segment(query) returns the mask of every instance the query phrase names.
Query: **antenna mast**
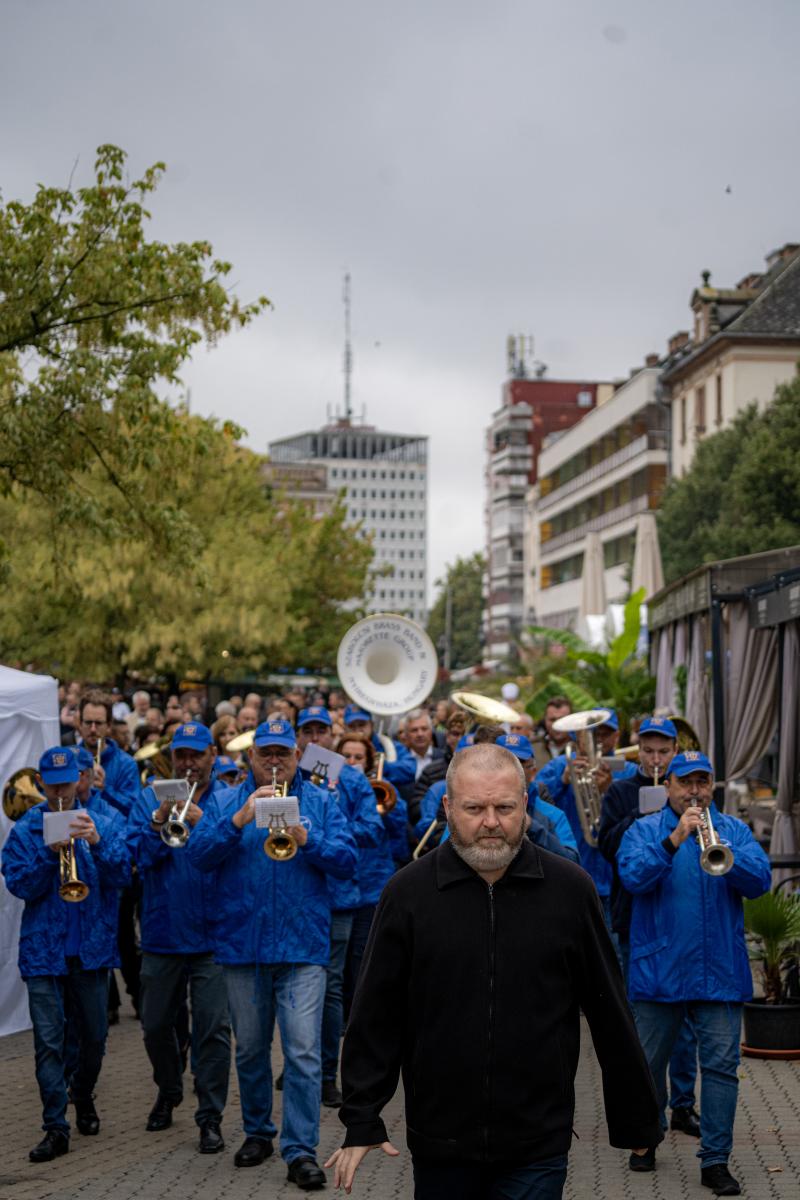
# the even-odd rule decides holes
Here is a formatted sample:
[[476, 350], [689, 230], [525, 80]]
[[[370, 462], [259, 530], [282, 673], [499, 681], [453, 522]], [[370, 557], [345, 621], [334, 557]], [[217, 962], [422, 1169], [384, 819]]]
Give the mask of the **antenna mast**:
[[346, 272], [344, 278], [343, 293], [345, 320], [344, 377], [344, 424], [351, 425], [352, 413], [351, 387], [353, 364], [353, 359], [351, 341], [351, 281], [349, 272]]

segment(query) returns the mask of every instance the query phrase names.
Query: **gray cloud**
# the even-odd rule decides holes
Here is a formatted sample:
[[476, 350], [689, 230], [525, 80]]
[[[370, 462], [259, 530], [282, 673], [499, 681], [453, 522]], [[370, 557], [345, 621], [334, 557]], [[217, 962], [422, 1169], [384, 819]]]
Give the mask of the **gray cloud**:
[[234, 417], [247, 427], [252, 445], [320, 423], [341, 398], [341, 275], [346, 266], [354, 276], [355, 402], [376, 425], [431, 435], [431, 580], [449, 559], [481, 547], [485, 425], [500, 399], [506, 333], [531, 332], [552, 376], [602, 378], [620, 376], [687, 321], [687, 299], [704, 266], [725, 284], [758, 267], [766, 251], [799, 235], [796, 64], [800, 11], [790, 0], [762, 4], [641, 0], [491, 3], [360, 0], [270, 2], [5, 0], [0, 10], [3, 195], [29, 196], [36, 181], [66, 182], [78, 155], [77, 181], [87, 176], [96, 144], [112, 140], [130, 151], [132, 172], [161, 157], [171, 168], [154, 202], [154, 233], [165, 238], [207, 237], [235, 266], [237, 289], [244, 298], [267, 292], [276, 311], [194, 362], [187, 376], [196, 409]]

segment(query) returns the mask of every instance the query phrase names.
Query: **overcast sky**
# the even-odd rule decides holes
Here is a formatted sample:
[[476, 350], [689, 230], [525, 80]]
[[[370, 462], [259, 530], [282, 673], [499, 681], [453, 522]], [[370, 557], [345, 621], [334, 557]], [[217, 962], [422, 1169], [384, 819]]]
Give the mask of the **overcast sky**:
[[89, 180], [96, 145], [112, 141], [128, 150], [132, 175], [160, 158], [170, 169], [153, 202], [153, 235], [174, 240], [207, 239], [236, 266], [232, 277], [243, 300], [267, 293], [275, 311], [195, 360], [187, 374], [194, 410], [236, 418], [259, 451], [272, 438], [319, 426], [342, 399], [342, 275], [349, 268], [353, 279], [354, 400], [371, 424], [430, 437], [430, 586], [447, 562], [483, 547], [484, 428], [500, 400], [508, 332], [530, 333], [551, 378], [611, 379], [625, 374], [688, 322], [688, 295], [706, 267], [718, 285], [732, 285], [779, 245], [800, 238], [800, 89], [797, 85], [800, 7], [796, 0], [404, 0], [0, 0], [0, 185], [4, 198], [30, 198], [37, 181], [66, 185], [76, 159], [75, 186]]

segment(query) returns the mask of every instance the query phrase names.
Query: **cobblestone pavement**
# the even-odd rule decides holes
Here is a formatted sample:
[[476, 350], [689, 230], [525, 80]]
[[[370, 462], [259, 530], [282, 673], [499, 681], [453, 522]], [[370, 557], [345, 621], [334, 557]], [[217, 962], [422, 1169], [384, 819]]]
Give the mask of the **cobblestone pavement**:
[[[285, 1180], [285, 1167], [276, 1156], [258, 1168], [234, 1169], [231, 1157], [243, 1138], [234, 1071], [225, 1124], [226, 1152], [213, 1157], [197, 1154], [191, 1090], [176, 1113], [173, 1128], [157, 1135], [144, 1132], [144, 1122], [155, 1095], [137, 1021], [124, 1009], [120, 1024], [112, 1029], [96, 1101], [102, 1124], [100, 1136], [86, 1139], [73, 1130], [71, 1153], [48, 1164], [30, 1164], [27, 1150], [40, 1139], [40, 1108], [34, 1075], [31, 1034], [25, 1033], [0, 1039], [0, 1073], [5, 1114], [0, 1149], [0, 1200], [44, 1200], [69, 1197], [84, 1200], [244, 1200], [249, 1197], [298, 1197], [301, 1193]], [[586, 1028], [577, 1082], [576, 1133], [565, 1196], [570, 1200], [676, 1200], [680, 1197], [710, 1197], [700, 1185], [695, 1141], [681, 1134], [670, 1134], [658, 1153], [658, 1168], [654, 1175], [633, 1175], [627, 1170], [625, 1153], [609, 1148], [602, 1113], [601, 1077]], [[751, 1200], [797, 1200], [800, 1195], [800, 1063], [743, 1060], [732, 1171], [744, 1183], [743, 1195]], [[394, 1161], [371, 1153], [359, 1174], [353, 1195], [378, 1200], [413, 1197], [410, 1162], [404, 1147], [402, 1094], [398, 1094], [386, 1113], [390, 1136], [404, 1154]], [[335, 1111], [322, 1109], [320, 1160], [338, 1146], [341, 1129]], [[276, 1093], [277, 1120], [280, 1125], [280, 1093]]]

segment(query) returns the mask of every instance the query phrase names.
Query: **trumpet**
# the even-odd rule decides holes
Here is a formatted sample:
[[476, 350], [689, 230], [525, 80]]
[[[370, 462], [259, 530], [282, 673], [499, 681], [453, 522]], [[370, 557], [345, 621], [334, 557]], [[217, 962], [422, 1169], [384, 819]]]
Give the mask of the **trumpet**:
[[[298, 847], [295, 839], [289, 832], [282, 814], [277, 814], [274, 819], [275, 823], [270, 825], [270, 832], [263, 845], [263, 850], [273, 861], [280, 862], [288, 861], [296, 855]], [[273, 775], [272, 784], [274, 798], [282, 798], [288, 795], [288, 781], [278, 786], [277, 781], [277, 768], [273, 767], [272, 771]]]
[[197, 787], [196, 783], [191, 786], [184, 804], [180, 809], [174, 804], [167, 820], [160, 831], [161, 840], [170, 848], [182, 848], [188, 840], [191, 832], [191, 828], [186, 819], [190, 807]]
[[729, 847], [721, 843], [714, 828], [709, 807], [701, 810], [702, 823], [698, 826], [696, 833], [698, 844], [700, 848], [700, 866], [703, 871], [712, 876], [720, 876], [725, 874], [734, 866], [734, 855]]
[[[70, 837], [68, 846], [60, 846], [59, 851], [59, 872], [60, 884], [58, 889], [60, 897], [66, 902], [81, 902], [88, 896], [90, 890], [87, 884], [79, 879], [77, 872], [77, 857], [74, 837]], [[59, 798], [59, 811], [63, 811], [60, 796]]]
[[[608, 709], [595, 709], [572, 713], [555, 721], [552, 728], [560, 732], [574, 732], [576, 736], [575, 744], [568, 743], [565, 751], [576, 804], [576, 808], [585, 842], [593, 849], [598, 846], [598, 830], [601, 814], [602, 799], [597, 782], [597, 768], [600, 760], [592, 731], [607, 723], [611, 714]], [[587, 761], [585, 768], [573, 765], [573, 760], [578, 756], [583, 756]]]
[[384, 815], [392, 810], [397, 802], [397, 792], [393, 785], [387, 780], [383, 780], [383, 770], [385, 757], [382, 753], [377, 756], [377, 766], [375, 777], [369, 781], [375, 795], [377, 811], [380, 815]]

